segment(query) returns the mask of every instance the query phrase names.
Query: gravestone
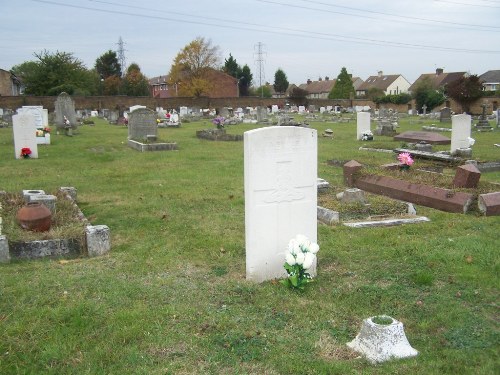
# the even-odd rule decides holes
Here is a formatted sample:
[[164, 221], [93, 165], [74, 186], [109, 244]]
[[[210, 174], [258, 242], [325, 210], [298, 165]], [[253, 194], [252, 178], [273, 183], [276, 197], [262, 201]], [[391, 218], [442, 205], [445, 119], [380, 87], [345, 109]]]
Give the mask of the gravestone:
[[452, 118], [452, 124], [451, 147], [451, 154], [455, 154], [458, 149], [466, 149], [470, 148], [469, 140], [471, 133], [471, 116], [466, 114], [462, 114], [458, 115], [454, 115]]
[[188, 115], [188, 107], [184, 106], [181, 106], [179, 109], [179, 111], [180, 117], [184, 117]]
[[308, 108], [309, 113], [315, 113], [316, 111], [316, 106], [314, 105], [309, 105]]
[[357, 140], [361, 140], [363, 135], [363, 133], [370, 131], [371, 131], [370, 126], [370, 113], [368, 112], [358, 112], [357, 115]]
[[30, 114], [34, 117], [35, 121], [35, 124], [37, 128], [43, 128], [44, 126], [43, 113], [43, 106], [23, 106], [22, 108], [18, 108], [17, 111], [18, 114]]
[[268, 120], [267, 108], [265, 107], [260, 107], [260, 106], [256, 108], [257, 122], [267, 122]]
[[[280, 127], [274, 126], [244, 132], [245, 229], [246, 255], [246, 279], [259, 282], [285, 276], [284, 259], [289, 241], [298, 234], [303, 234], [313, 242], [317, 240], [317, 132], [313, 129], [298, 127]], [[309, 271], [314, 277], [316, 270], [316, 264]]]
[[12, 116], [13, 122], [13, 129], [14, 141], [15, 155], [16, 159], [22, 159], [21, 152], [22, 148], [29, 148], [31, 151], [30, 158], [38, 158], [38, 152], [36, 138], [36, 126], [35, 117], [31, 114], [28, 113], [24, 114], [20, 114]]
[[64, 115], [68, 119], [72, 128], [76, 129], [77, 125], [76, 115], [74, 102], [70, 95], [64, 92], [62, 92], [57, 98], [55, 102], [55, 112], [56, 116], [55, 121], [57, 128], [65, 128], [64, 119]]
[[490, 131], [493, 129], [490, 125], [487, 117], [486, 110], [489, 106], [489, 104], [485, 103], [481, 104], [482, 109], [482, 113], [477, 124], [475, 125], [475, 129], [479, 131]]
[[440, 122], [447, 122], [451, 121], [451, 110], [449, 107], [445, 107], [441, 109], [440, 114]]
[[422, 106], [423, 112], [424, 117], [427, 113], [426, 111], [427, 109], [427, 105], [423, 104], [425, 105]]
[[278, 112], [279, 110], [278, 105], [272, 105], [271, 110], [271, 111], [273, 114]]
[[137, 109], [146, 108], [146, 106], [142, 105], [135, 105], [130, 107], [129, 108], [129, 113]]
[[305, 106], [302, 106], [302, 105], [298, 107], [298, 113], [302, 114], [303, 113], [305, 112]]
[[146, 141], [153, 138], [153, 136], [155, 140], [157, 136], [157, 128], [156, 113], [153, 111], [146, 108], [139, 108], [128, 114], [128, 139], [139, 141]]
[[452, 143], [450, 139], [437, 133], [430, 132], [416, 131], [407, 131], [393, 137], [393, 139], [397, 141], [414, 142], [425, 142], [431, 144], [435, 144], [444, 145]]
[[226, 120], [230, 115], [228, 107], [223, 107], [221, 110], [220, 108], [219, 115], [225, 118]]
[[119, 115], [119, 111], [117, 110], [110, 110], [108, 116], [108, 122], [111, 124], [116, 124], [118, 123]]

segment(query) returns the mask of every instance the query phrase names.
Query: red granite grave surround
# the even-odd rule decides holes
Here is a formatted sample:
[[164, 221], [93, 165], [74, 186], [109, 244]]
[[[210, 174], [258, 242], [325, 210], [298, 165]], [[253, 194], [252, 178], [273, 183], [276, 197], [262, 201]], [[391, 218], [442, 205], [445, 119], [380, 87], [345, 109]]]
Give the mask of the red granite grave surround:
[[500, 215], [500, 192], [496, 192], [492, 193], [483, 194], [479, 195], [478, 202], [479, 210], [487, 216]]
[[468, 164], [457, 167], [455, 176], [453, 182], [453, 186], [461, 188], [477, 188], [481, 176], [481, 172], [478, 169], [474, 164]]
[[352, 160], [344, 164], [343, 168], [344, 182], [346, 185], [350, 187], [354, 187], [354, 181], [356, 173], [357, 173], [361, 170], [362, 166], [360, 163], [354, 160]]

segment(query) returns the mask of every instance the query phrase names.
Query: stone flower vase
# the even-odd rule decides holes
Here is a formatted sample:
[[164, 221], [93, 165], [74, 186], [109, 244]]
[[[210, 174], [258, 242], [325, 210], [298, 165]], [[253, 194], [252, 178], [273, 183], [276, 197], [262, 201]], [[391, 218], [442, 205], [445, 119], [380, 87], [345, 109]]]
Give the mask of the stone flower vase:
[[387, 319], [390, 323], [386, 324], [378, 324], [373, 321], [375, 317], [371, 317], [364, 320], [360, 332], [353, 341], [346, 343], [348, 347], [364, 355], [366, 359], [373, 363], [378, 363], [393, 359], [412, 357], [417, 355], [418, 351], [411, 347], [406, 337], [402, 323], [391, 317], [383, 315], [378, 317]]
[[33, 231], [41, 232], [48, 231], [51, 226], [51, 221], [52, 215], [50, 210], [43, 204], [39, 202], [30, 202], [18, 210], [16, 215], [16, 219], [19, 224], [23, 229]]

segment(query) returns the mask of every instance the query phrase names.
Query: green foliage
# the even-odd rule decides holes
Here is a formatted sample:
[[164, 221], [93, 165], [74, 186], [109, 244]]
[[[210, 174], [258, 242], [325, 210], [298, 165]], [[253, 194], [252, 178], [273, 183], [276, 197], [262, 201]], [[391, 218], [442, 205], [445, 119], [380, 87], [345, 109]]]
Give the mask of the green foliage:
[[122, 68], [118, 60], [117, 55], [115, 51], [108, 50], [108, 51], [95, 60], [95, 68], [98, 74], [102, 79], [106, 79], [109, 77], [114, 76], [121, 77], [122, 73]]
[[465, 112], [470, 112], [470, 105], [478, 99], [483, 96], [482, 85], [480, 78], [476, 75], [471, 75], [467, 77], [461, 77], [457, 80], [450, 83], [446, 86], [446, 94], [453, 99], [462, 106], [462, 110]]
[[298, 87], [294, 87], [291, 91], [290, 96], [292, 98], [305, 98], [308, 94], [307, 90], [302, 89]]
[[95, 87], [93, 77], [93, 73], [87, 70], [82, 61], [74, 57], [72, 53], [62, 52], [51, 53], [46, 50], [34, 54], [38, 61], [29, 61], [13, 67], [12, 70], [14, 74], [21, 78], [25, 87], [25, 94], [30, 95], [58, 95], [62, 88], [67, 88], [73, 92], [78, 91], [91, 93], [95, 92]]
[[262, 85], [262, 86], [255, 88], [254, 92], [252, 93], [256, 96], [257, 96], [265, 98], [270, 98], [272, 97], [272, 93], [270, 87], [267, 85]]
[[373, 98], [375, 99], [372, 100], [376, 103], [383, 103], [402, 104], [406, 104], [411, 101], [412, 97], [410, 94], [406, 93], [400, 93], [402, 94], [383, 95], [385, 96]]
[[249, 67], [246, 63], [241, 69], [238, 76], [239, 82], [239, 92], [240, 96], [248, 96], [251, 85], [252, 84], [253, 76]]
[[285, 262], [284, 267], [288, 274], [287, 278], [280, 280], [280, 283], [288, 287], [301, 290], [304, 290], [305, 285], [313, 281], [313, 280], [309, 273], [302, 266], [297, 264], [291, 265]]
[[288, 88], [289, 84], [287, 77], [285, 73], [282, 69], [278, 69], [275, 73], [273, 86], [276, 93], [284, 94]]
[[140, 68], [136, 63], [132, 63], [128, 68], [125, 76], [123, 80], [123, 94], [130, 96], [149, 96], [149, 86], [147, 78], [141, 73]]
[[355, 90], [352, 81], [352, 76], [347, 71], [345, 67], [342, 67], [341, 71], [337, 77], [335, 84], [332, 89], [328, 96], [329, 99], [349, 99], [355, 94]]
[[429, 111], [445, 102], [446, 99], [442, 91], [434, 88], [431, 80], [427, 76], [418, 83], [413, 91], [412, 95], [416, 102], [416, 106], [418, 111], [422, 111], [422, 106], [426, 105], [428, 111]]
[[225, 61], [223, 69], [224, 72], [236, 78], [238, 78], [240, 70], [240, 68], [235, 58], [230, 54], [228, 59], [225, 59]]
[[372, 87], [367, 90], [366, 97], [374, 102], [376, 102], [385, 96], [385, 94], [383, 90], [379, 88], [375, 87]]

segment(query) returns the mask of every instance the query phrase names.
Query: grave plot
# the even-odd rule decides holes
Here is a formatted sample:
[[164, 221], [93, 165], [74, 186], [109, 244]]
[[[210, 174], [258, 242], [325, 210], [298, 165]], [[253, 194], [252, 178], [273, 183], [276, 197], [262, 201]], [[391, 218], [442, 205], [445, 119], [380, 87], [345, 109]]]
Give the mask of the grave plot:
[[[53, 195], [47, 194], [42, 190], [24, 190], [22, 194], [2, 192], [0, 196], [0, 262], [8, 262], [11, 258], [18, 259], [32, 259], [44, 257], [72, 257], [105, 255], [110, 249], [110, 241], [109, 228], [104, 225], [91, 225], [76, 204], [76, 188], [61, 188]], [[49, 209], [49, 227], [35, 228], [24, 219], [20, 221], [19, 211], [23, 208], [29, 206], [35, 202], [39, 203]], [[39, 214], [30, 217], [29, 222], [34, 223], [39, 220]]]
[[142, 152], [147, 151], [154, 151], [177, 150], [177, 143], [173, 142], [162, 142], [158, 140], [158, 125], [156, 119], [156, 113], [153, 111], [141, 106], [134, 106], [139, 108], [131, 107], [131, 113], [129, 114], [128, 131], [128, 146], [134, 149]]

